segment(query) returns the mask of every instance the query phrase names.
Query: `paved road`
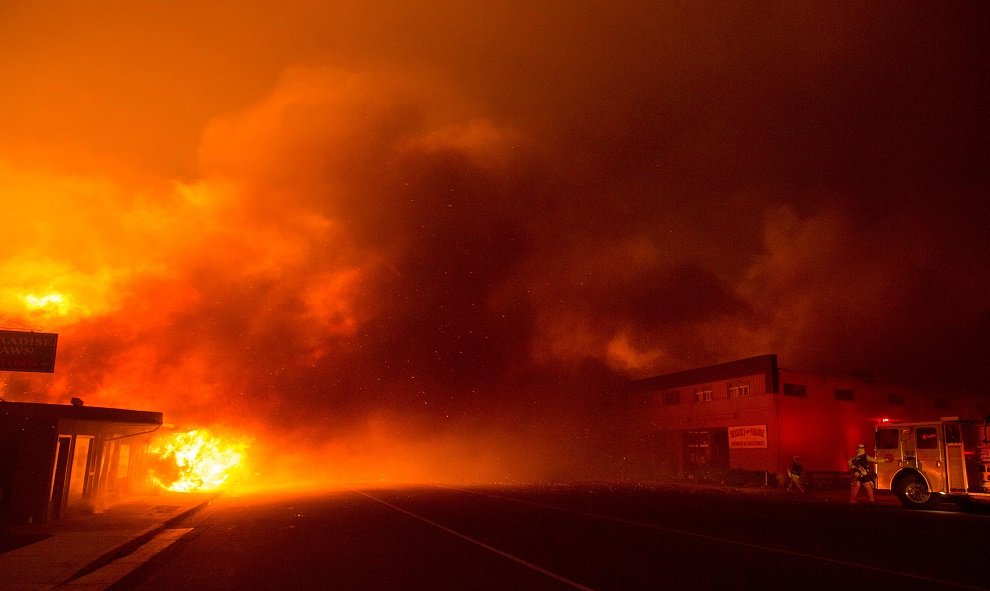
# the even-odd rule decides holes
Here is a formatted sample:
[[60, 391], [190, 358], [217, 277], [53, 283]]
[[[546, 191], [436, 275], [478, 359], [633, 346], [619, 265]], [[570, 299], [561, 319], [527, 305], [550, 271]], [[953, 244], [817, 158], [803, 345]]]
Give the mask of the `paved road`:
[[912, 512], [893, 505], [867, 506], [715, 491], [569, 486], [565, 487], [464, 489], [432, 488], [393, 490], [357, 489], [304, 496], [223, 499], [179, 526], [190, 529], [179, 541], [115, 586], [114, 590], [249, 589], [408, 590], [485, 589], [534, 590], [576, 589], [615, 590], [670, 589], [990, 589], [990, 516], [956, 512]]

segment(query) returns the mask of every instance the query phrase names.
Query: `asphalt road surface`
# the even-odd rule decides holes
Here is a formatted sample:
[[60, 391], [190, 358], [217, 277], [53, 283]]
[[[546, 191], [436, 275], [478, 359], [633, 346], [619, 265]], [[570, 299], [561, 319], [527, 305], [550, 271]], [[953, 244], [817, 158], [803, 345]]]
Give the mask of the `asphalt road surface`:
[[444, 590], [859, 589], [990, 589], [990, 515], [953, 511], [913, 512], [892, 504], [870, 506], [757, 494], [623, 487], [573, 485], [548, 487], [361, 489], [282, 497], [222, 498], [176, 527], [192, 528], [170, 547], [114, 586], [114, 590], [254, 589], [385, 590]]

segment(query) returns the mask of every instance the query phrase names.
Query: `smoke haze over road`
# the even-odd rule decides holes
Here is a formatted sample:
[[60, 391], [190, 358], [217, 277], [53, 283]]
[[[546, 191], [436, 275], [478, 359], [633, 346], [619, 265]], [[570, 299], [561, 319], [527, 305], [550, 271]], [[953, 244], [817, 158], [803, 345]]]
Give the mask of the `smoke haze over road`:
[[459, 2], [308, 2], [258, 3], [13, 1], [0, 8], [0, 79], [10, 91], [0, 94], [0, 213], [5, 247], [0, 255], [0, 327], [60, 333], [55, 375], [4, 374], [0, 381], [6, 399], [62, 402], [79, 395], [92, 405], [161, 409], [170, 421], [223, 423], [288, 444], [319, 449], [350, 475], [416, 480], [440, 473], [482, 478], [531, 477], [585, 462], [583, 439], [621, 381], [772, 352], [790, 367], [948, 389], [979, 390], [990, 349], [987, 69], [988, 7], [976, 2], [946, 7], [768, 3], [622, 2], [509, 2], [482, 9]]

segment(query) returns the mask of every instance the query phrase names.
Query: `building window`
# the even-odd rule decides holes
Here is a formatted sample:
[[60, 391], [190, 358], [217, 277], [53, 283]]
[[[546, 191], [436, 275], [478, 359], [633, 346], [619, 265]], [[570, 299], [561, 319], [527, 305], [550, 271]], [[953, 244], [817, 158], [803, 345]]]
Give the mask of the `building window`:
[[736, 398], [745, 397], [750, 395], [750, 387], [748, 384], [740, 383], [729, 383], [728, 388], [728, 398]]
[[676, 391], [663, 392], [663, 405], [667, 406], [672, 405], [680, 405], [680, 392], [675, 390]]
[[854, 401], [854, 391], [850, 389], [835, 389], [834, 393], [836, 400], [845, 401]]
[[700, 390], [695, 390], [693, 398], [695, 402], [707, 402], [712, 401], [713, 397], [713, 391], [710, 389], [698, 389]]
[[906, 402], [905, 396], [902, 394], [897, 394], [893, 393], [888, 395], [888, 400], [890, 404], [903, 406]]
[[807, 389], [805, 385], [793, 384], [789, 384], [785, 383], [783, 389], [783, 393], [788, 396], [807, 397]]

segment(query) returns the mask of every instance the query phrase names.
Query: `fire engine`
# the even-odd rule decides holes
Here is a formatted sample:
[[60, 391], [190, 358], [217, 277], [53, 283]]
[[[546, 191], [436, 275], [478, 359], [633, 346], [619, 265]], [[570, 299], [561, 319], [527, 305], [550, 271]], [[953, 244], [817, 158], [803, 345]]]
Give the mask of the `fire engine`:
[[990, 501], [990, 439], [988, 435], [990, 415], [983, 420], [968, 420], [957, 417], [944, 417], [938, 420], [919, 422], [883, 422], [875, 428], [877, 471], [876, 489], [893, 491], [905, 507], [921, 509], [930, 508], [940, 500], [950, 500], [962, 503], [974, 501]]

